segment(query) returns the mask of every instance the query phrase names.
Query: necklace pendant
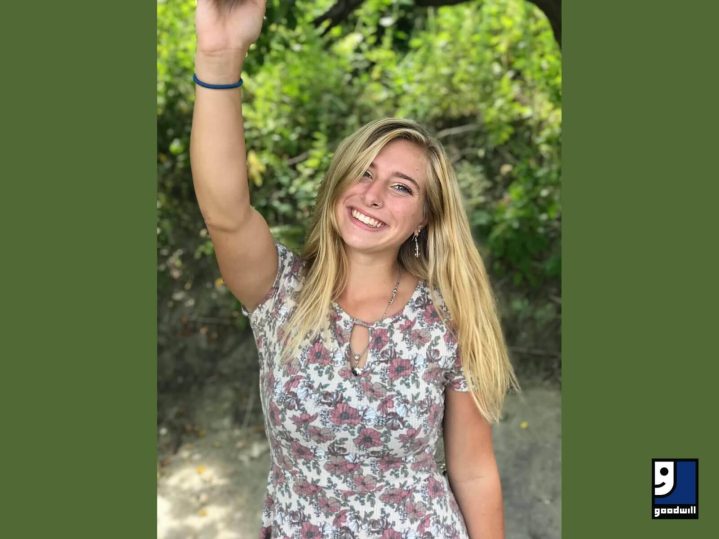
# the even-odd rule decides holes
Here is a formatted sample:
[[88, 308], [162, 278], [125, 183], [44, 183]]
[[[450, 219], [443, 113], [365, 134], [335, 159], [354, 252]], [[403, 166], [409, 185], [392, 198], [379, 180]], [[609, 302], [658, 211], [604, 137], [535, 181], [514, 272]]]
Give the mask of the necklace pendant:
[[363, 369], [358, 367], [354, 367], [352, 368], [352, 372], [355, 376], [359, 376], [362, 375], [363, 371]]

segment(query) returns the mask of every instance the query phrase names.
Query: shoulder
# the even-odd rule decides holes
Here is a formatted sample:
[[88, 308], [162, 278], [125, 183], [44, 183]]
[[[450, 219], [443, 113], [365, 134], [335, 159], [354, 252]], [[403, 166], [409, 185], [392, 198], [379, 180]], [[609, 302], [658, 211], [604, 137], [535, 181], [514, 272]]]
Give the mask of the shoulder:
[[431, 288], [425, 280], [418, 283], [418, 293], [415, 294], [415, 299], [413, 307], [417, 312], [420, 322], [424, 325], [435, 327], [444, 331], [451, 329], [451, 317], [441, 292], [436, 288]]
[[250, 317], [252, 322], [278, 314], [274, 311], [294, 298], [295, 294], [302, 284], [304, 269], [304, 264], [302, 258], [282, 243], [275, 242], [278, 258], [278, 263], [276, 275], [272, 285], [266, 296], [252, 312], [243, 309], [244, 314]]

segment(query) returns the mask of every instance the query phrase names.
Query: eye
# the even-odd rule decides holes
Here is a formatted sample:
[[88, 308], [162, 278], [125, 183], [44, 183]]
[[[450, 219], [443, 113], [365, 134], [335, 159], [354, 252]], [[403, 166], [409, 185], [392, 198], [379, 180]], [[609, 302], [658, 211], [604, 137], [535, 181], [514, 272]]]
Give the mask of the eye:
[[391, 188], [401, 193], [412, 195], [413, 193], [412, 189], [407, 186], [403, 184], [394, 184]]
[[362, 175], [362, 179], [370, 179], [370, 181], [373, 177], [372, 174], [370, 170], [365, 170]]

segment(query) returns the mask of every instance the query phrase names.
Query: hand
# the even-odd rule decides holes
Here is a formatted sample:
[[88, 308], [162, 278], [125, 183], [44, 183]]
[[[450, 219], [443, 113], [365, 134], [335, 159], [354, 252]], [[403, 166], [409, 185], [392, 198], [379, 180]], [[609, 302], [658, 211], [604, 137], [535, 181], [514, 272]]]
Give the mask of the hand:
[[215, 55], [227, 53], [244, 55], [252, 44], [256, 41], [260, 34], [264, 17], [266, 0], [198, 0], [196, 13], [197, 53], [208, 55]]

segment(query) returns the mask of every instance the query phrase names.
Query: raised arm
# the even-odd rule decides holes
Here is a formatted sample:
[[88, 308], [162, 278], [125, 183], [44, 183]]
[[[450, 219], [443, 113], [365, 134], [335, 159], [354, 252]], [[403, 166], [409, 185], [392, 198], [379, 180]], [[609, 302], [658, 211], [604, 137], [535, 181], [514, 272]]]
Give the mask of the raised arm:
[[[225, 282], [234, 295], [250, 310], [254, 309], [270, 289], [277, 270], [277, 255], [269, 229], [263, 217], [251, 206], [247, 175], [245, 142], [242, 115], [242, 98], [240, 89], [210, 89], [197, 85], [191, 137], [191, 161], [194, 187], [200, 208], [214, 246], [220, 270]], [[199, 80], [214, 85], [235, 83], [240, 79], [244, 59], [250, 46], [259, 37], [265, 9], [265, 0], [198, 0], [196, 14], [197, 48], [195, 63], [195, 72]]]

